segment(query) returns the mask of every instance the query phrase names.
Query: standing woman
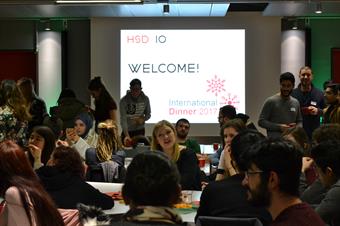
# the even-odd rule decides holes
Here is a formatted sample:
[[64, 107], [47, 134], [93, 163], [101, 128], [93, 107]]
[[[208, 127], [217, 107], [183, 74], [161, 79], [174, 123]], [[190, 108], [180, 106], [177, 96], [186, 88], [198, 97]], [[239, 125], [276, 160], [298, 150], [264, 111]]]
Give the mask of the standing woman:
[[3, 80], [0, 85], [0, 142], [6, 140], [12, 140], [22, 146], [26, 145], [27, 140], [27, 136], [28, 122], [31, 118], [29, 111], [25, 103], [25, 100], [17, 86], [15, 81], [11, 80]]
[[102, 122], [108, 119], [112, 119], [114, 121], [118, 120], [117, 119], [117, 105], [116, 103], [107, 90], [101, 80], [101, 77], [94, 77], [90, 82], [88, 88], [90, 92], [92, 97], [96, 100], [94, 101], [95, 105], [94, 115], [96, 123], [96, 129], [100, 122]]
[[0, 143], [0, 196], [5, 198], [5, 203], [4, 208], [0, 215], [0, 225], [3, 226], [51, 226], [63, 226], [64, 224], [63, 220], [56, 207], [50, 197], [42, 187], [26, 156], [19, 146], [12, 141], [5, 141]]
[[152, 144], [151, 149], [156, 150], [163, 151], [172, 161], [176, 163], [179, 172], [181, 177], [181, 185], [183, 190], [201, 190], [200, 171], [198, 164], [198, 160], [194, 151], [178, 144], [176, 140], [176, 131], [174, 126], [170, 122], [163, 120], [156, 124], [153, 130], [152, 137]]

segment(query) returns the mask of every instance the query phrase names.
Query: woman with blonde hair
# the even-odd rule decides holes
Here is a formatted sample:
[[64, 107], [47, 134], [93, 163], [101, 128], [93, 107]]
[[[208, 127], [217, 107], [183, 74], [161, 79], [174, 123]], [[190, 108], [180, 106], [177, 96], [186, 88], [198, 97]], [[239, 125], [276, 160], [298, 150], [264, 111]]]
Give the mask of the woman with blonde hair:
[[14, 80], [3, 80], [0, 85], [0, 118], [2, 122], [0, 125], [0, 142], [6, 140], [12, 140], [22, 146], [26, 145], [27, 139], [27, 135], [28, 121], [32, 120], [30, 114], [24, 98], [21, 93]]
[[125, 171], [124, 164], [124, 152], [122, 151], [122, 147], [118, 131], [118, 127], [116, 123], [112, 120], [107, 120], [98, 124], [98, 140], [96, 148], [90, 148], [86, 150], [85, 157], [86, 161], [85, 161], [88, 166], [86, 178], [88, 181], [109, 182], [122, 182], [124, 178]]
[[194, 151], [178, 144], [176, 140], [176, 130], [174, 126], [169, 122], [165, 120], [162, 120], [155, 125], [153, 130], [152, 137], [152, 141], [151, 150], [158, 150], [164, 152], [177, 166], [179, 172], [181, 176], [181, 185], [183, 190], [201, 190], [200, 171], [198, 164], [198, 160]]

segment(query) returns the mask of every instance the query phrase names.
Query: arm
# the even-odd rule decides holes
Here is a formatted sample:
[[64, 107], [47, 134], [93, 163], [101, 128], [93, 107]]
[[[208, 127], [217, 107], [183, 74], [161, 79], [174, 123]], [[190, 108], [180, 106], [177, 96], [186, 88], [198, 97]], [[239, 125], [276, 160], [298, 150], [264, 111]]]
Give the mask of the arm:
[[337, 218], [339, 213], [340, 213], [340, 205], [339, 207], [340, 199], [340, 188], [338, 187], [332, 187], [327, 193], [325, 197], [321, 202], [320, 205], [317, 206], [315, 210], [325, 222], [326, 223], [330, 224], [334, 218]]
[[296, 126], [301, 127], [303, 127], [302, 121], [303, 123], [302, 115], [301, 111], [300, 104], [298, 104], [297, 117], [296, 122]]
[[270, 119], [272, 108], [272, 101], [269, 99], [268, 98], [265, 102], [260, 114], [259, 118], [258, 123], [259, 126], [268, 130], [275, 131], [281, 131], [281, 124], [270, 121]]
[[126, 108], [127, 108], [126, 106], [126, 102], [124, 97], [123, 97], [120, 102], [120, 109], [119, 107], [120, 113], [120, 121], [123, 133], [124, 133], [125, 137], [130, 137], [128, 131], [127, 119]]
[[145, 103], [146, 105], [144, 113], [144, 121], [146, 121], [150, 119], [151, 117], [151, 108], [149, 99], [146, 95], [146, 103]]
[[[6, 225], [30, 225], [28, 216], [27, 215], [20, 197], [18, 189], [15, 187], [12, 187], [8, 188], [5, 194], [6, 206], [5, 204], [4, 211], [5, 217], [7, 214], [7, 219], [3, 219], [8, 222], [7, 223]], [[30, 209], [31, 213], [34, 214], [32, 209]], [[1, 214], [1, 218], [3, 217]]]

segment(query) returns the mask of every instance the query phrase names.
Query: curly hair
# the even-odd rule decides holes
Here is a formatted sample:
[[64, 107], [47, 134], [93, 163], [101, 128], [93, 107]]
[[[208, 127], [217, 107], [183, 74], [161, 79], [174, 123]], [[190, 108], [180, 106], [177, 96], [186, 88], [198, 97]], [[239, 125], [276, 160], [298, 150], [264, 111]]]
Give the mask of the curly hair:
[[75, 175], [80, 176], [83, 180], [85, 177], [85, 168], [81, 157], [79, 153], [74, 148], [70, 147], [63, 146], [59, 146], [54, 150], [52, 154], [52, 158], [53, 166], [63, 172], [70, 172]]
[[3, 80], [0, 85], [0, 106], [7, 105], [14, 110], [14, 115], [18, 120], [23, 121], [27, 121], [31, 120], [31, 116], [29, 112], [28, 105], [27, 107], [25, 99], [23, 96], [14, 80]]

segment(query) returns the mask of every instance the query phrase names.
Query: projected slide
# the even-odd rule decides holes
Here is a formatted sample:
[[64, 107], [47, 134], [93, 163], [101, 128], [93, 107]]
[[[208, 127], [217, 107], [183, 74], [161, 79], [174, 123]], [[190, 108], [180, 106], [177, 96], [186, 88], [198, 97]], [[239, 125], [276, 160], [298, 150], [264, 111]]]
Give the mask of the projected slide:
[[228, 104], [234, 105], [238, 112], [245, 113], [245, 30], [241, 29], [233, 30], [121, 30], [121, 98], [129, 88], [129, 82], [135, 78], [141, 79], [143, 91], [150, 99], [152, 111], [152, 116], [148, 123], [154, 123], [164, 119], [175, 122], [180, 118], [186, 118], [192, 123], [217, 123], [218, 111], [221, 106]]

